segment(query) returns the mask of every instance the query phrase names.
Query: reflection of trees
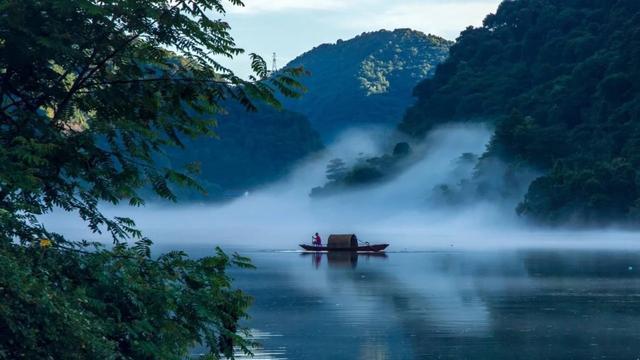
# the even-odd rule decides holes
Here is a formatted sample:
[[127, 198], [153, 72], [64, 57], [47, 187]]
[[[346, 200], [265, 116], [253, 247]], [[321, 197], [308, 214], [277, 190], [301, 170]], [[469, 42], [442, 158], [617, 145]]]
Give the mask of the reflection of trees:
[[[371, 327], [379, 326], [390, 327], [389, 322], [399, 325], [398, 330], [394, 330], [395, 334], [385, 333], [380, 336], [379, 341], [394, 342], [388, 346], [393, 348], [395, 357], [402, 358], [409, 356], [416, 357], [446, 356], [460, 354], [456, 349], [460, 349], [464, 343], [468, 342], [467, 337], [478, 337], [477, 329], [464, 336], [465, 329], [449, 324], [441, 324], [442, 314], [435, 314], [432, 310], [437, 307], [432, 305], [434, 300], [441, 301], [436, 294], [427, 294], [407, 286], [405, 281], [398, 276], [386, 272], [383, 267], [374, 266], [351, 271], [330, 271], [329, 276], [339, 297], [340, 290], [344, 288], [341, 284], [346, 282], [352, 284], [357, 293], [358, 298], [377, 302], [376, 308], [380, 313], [371, 315], [370, 323]], [[462, 304], [458, 311], [483, 311], [483, 304], [466, 302], [465, 308], [463, 296], [454, 286], [445, 295], [456, 299], [451, 299], [448, 303]], [[436, 275], [438, 282], [442, 283], [443, 272], [436, 270], [427, 274], [426, 278], [431, 278]], [[439, 263], [434, 265], [429, 270], [450, 266]], [[370, 331], [369, 336], [376, 336], [375, 331]]]
[[635, 255], [573, 253], [569, 255], [537, 252], [504, 253], [390, 254], [388, 259], [360, 255], [354, 260], [349, 253], [331, 258], [321, 253], [320, 269], [313, 269], [314, 254], [304, 255], [301, 270], [297, 264], [294, 284], [292, 272], [277, 265], [253, 273], [250, 278], [253, 289], [249, 293], [256, 298], [255, 324], [262, 330], [278, 333], [284, 336], [268, 340], [270, 348], [285, 347], [290, 358], [314, 358], [308, 354], [346, 354], [386, 358], [560, 359], [623, 358], [635, 359], [638, 355], [635, 344], [640, 338], [640, 310], [636, 304], [640, 294], [638, 265], [640, 259]]
[[530, 276], [539, 277], [585, 278], [585, 277], [605, 279], [609, 278], [613, 279], [636, 278], [639, 276], [640, 264], [640, 254], [636, 252], [598, 251], [575, 251], [568, 257], [566, 253], [555, 251], [530, 251], [523, 255], [523, 263]]
[[[404, 285], [400, 274], [391, 274], [382, 268], [372, 267], [334, 271], [329, 272], [330, 280], [336, 284], [349, 282], [357, 292], [358, 298], [373, 299], [380, 303], [377, 309], [390, 311], [373, 318], [371, 323], [396, 320], [402, 334], [395, 346], [402, 346], [398, 355], [408, 353], [415, 357], [456, 358], [463, 356], [497, 359], [521, 359], [544, 358], [550, 359], [617, 358], [635, 358], [639, 354], [635, 344], [640, 338], [640, 307], [636, 306], [634, 300], [639, 294], [638, 272], [630, 270], [627, 264], [638, 264], [639, 257], [634, 254], [605, 255], [580, 253], [568, 256], [557, 253], [528, 252], [516, 254], [502, 254], [496, 258], [459, 254], [431, 257], [433, 262], [425, 273], [424, 279], [452, 283], [451, 292], [443, 294], [440, 289], [425, 293]], [[488, 316], [482, 324], [473, 324], [473, 318], [465, 322], [465, 316], [474, 317], [474, 312], [484, 310]], [[449, 324], [442, 322], [443, 316], [453, 316]], [[378, 340], [388, 341], [387, 337]], [[463, 285], [468, 280], [471, 284]]]
[[591, 358], [634, 359], [638, 357], [637, 343], [640, 338], [640, 308], [636, 305], [639, 292], [638, 272], [628, 270], [628, 264], [637, 264], [640, 259], [637, 254], [606, 252], [573, 252], [569, 255], [560, 252], [539, 251], [522, 253], [518, 257], [525, 267], [530, 287], [506, 289], [497, 294], [488, 292], [480, 293], [489, 306], [492, 316], [491, 322], [498, 356], [508, 354], [510, 349], [517, 348], [519, 352], [511, 358], [587, 359]]

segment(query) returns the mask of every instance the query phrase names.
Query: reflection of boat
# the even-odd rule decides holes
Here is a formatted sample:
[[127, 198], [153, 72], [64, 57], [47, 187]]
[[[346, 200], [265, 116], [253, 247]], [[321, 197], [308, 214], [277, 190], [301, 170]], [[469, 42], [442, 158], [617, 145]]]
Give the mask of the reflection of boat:
[[358, 261], [358, 252], [347, 252], [341, 251], [343, 252], [331, 252], [327, 253], [327, 257], [328, 263], [330, 267], [349, 267], [356, 268]]
[[327, 251], [331, 252], [335, 251], [366, 252], [377, 252], [382, 251], [388, 247], [388, 244], [379, 244], [359, 243], [359, 242], [355, 234], [334, 235], [329, 235], [327, 246], [300, 244], [300, 247], [307, 251]]
[[306, 257], [310, 257], [313, 265], [316, 269], [320, 267], [323, 257], [326, 257], [329, 267], [347, 267], [356, 268], [358, 263], [359, 258], [367, 261], [371, 258], [387, 259], [387, 254], [383, 252], [369, 252], [359, 253], [355, 251], [333, 251], [331, 252], [304, 252], [299, 255]]

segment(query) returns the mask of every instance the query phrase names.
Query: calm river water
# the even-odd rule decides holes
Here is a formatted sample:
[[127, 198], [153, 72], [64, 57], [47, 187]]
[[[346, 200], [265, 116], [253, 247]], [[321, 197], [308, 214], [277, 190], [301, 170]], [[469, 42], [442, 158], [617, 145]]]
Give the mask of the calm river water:
[[263, 347], [255, 350], [256, 359], [632, 359], [640, 359], [640, 252], [542, 251], [533, 251], [467, 252], [421, 252], [389, 253], [380, 256], [341, 254], [304, 254], [296, 252], [244, 252], [257, 266], [258, 270], [233, 270], [234, 283], [256, 299], [250, 311], [252, 318], [246, 323]]

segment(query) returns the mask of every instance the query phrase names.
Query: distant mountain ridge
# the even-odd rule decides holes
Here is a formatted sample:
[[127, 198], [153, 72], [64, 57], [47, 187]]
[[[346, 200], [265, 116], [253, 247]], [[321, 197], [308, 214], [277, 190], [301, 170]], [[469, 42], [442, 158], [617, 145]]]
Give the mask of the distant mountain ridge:
[[365, 33], [349, 40], [340, 40], [332, 44], [322, 44], [292, 60], [286, 67], [302, 66], [312, 74], [300, 80], [309, 89], [301, 99], [283, 99], [286, 108], [306, 115], [313, 126], [325, 140], [329, 140], [344, 129], [365, 124], [379, 124], [393, 126], [400, 122], [406, 109], [413, 102], [412, 91], [416, 84], [433, 74], [437, 65], [444, 61], [448, 55], [449, 48], [453, 43], [442, 38], [408, 29], [399, 29], [392, 31], [383, 30]]

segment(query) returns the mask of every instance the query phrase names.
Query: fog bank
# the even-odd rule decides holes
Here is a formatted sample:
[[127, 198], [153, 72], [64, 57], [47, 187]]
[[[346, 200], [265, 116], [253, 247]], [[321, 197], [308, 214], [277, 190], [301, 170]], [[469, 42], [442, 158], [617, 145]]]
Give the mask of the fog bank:
[[[553, 246], [576, 247], [637, 247], [634, 234], [619, 231], [585, 232], [539, 230], [527, 227], [516, 216], [512, 205], [502, 203], [476, 202], [456, 207], [443, 206], [430, 200], [433, 188], [439, 184], [455, 182], [461, 176], [471, 176], [473, 165], [462, 168], [457, 160], [464, 153], [482, 154], [491, 136], [491, 130], [480, 125], [457, 125], [440, 128], [432, 132], [421, 147], [414, 150], [423, 156], [403, 173], [387, 183], [321, 199], [308, 197], [310, 190], [325, 183], [325, 168], [329, 160], [339, 157], [350, 163], [363, 156], [380, 154], [386, 150], [384, 140], [387, 136], [384, 131], [364, 130], [352, 130], [342, 135], [320, 155], [300, 165], [287, 177], [277, 183], [226, 204], [150, 204], [142, 208], [119, 207], [105, 209], [106, 214], [132, 217], [148, 238], [159, 244], [208, 244], [241, 249], [295, 249], [298, 243], [310, 241], [311, 234], [318, 231], [325, 240], [329, 233], [356, 233], [362, 241], [391, 243], [390, 251], [464, 248], [485, 249], [508, 247], [546, 247]], [[45, 218], [45, 224], [51, 229], [72, 237], [81, 237], [91, 240], [109, 240], [91, 233], [71, 214], [56, 213]]]

